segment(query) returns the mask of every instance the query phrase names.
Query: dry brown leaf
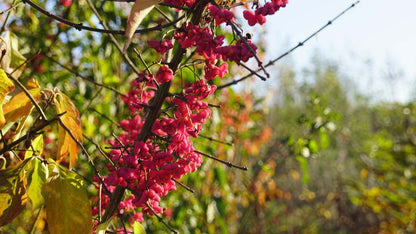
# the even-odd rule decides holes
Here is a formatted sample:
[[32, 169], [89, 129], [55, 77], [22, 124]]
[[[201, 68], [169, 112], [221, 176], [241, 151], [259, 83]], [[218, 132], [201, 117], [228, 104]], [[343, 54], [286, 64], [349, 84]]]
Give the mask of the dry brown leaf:
[[126, 31], [125, 35], [127, 36], [128, 40], [125, 45], [123, 49], [123, 54], [126, 51], [130, 44], [133, 36], [136, 30], [139, 26], [140, 24], [147, 15], [160, 0], [136, 0], [133, 6], [131, 11], [127, 22]]

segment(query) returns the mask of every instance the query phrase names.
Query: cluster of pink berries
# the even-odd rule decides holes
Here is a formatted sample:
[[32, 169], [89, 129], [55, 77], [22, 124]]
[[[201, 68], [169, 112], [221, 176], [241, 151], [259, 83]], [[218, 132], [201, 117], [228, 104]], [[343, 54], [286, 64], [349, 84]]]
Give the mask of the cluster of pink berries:
[[[257, 47], [246, 39], [238, 39], [231, 45], [224, 45], [224, 35], [215, 36], [210, 27], [210, 23], [216, 26], [224, 23], [228, 24], [234, 21], [234, 16], [230, 11], [208, 4], [208, 9], [203, 26], [184, 23], [172, 36], [183, 49], [194, 50], [204, 62], [204, 76], [191, 83], [186, 83], [180, 93], [168, 95], [165, 102], [167, 108], [159, 112], [159, 117], [153, 124], [151, 132], [145, 141], [137, 141], [144, 125], [146, 117], [143, 113], [150, 108], [160, 84], [173, 81], [176, 73], [167, 66], [161, 65], [156, 74], [142, 73], [132, 82], [132, 88], [123, 99], [134, 117], [120, 122], [123, 132], [116, 140], [109, 140], [112, 149], [110, 153], [112, 162], [107, 164], [108, 174], [104, 179], [107, 188], [112, 192], [116, 186], [126, 187], [130, 191], [128, 197], [121, 202], [118, 207], [121, 213], [133, 210], [132, 218], [140, 222], [143, 220], [143, 214], [163, 213], [163, 209], [159, 205], [160, 199], [169, 192], [176, 189], [175, 180], [188, 173], [195, 171], [202, 163], [201, 155], [196, 153], [191, 139], [196, 138], [201, 130], [202, 125], [212, 115], [208, 105], [204, 100], [216, 91], [216, 86], [209, 84], [209, 81], [217, 77], [221, 78], [228, 73], [228, 65], [226, 61], [232, 61], [238, 63], [245, 62], [255, 55]], [[264, 15], [272, 14], [287, 3], [287, 0], [272, 0], [256, 10], [255, 15]], [[171, 40], [163, 41], [148, 41], [148, 45], [162, 55], [174, 47]], [[193, 6], [194, 0], [165, 0], [165, 3], [177, 6]], [[103, 194], [102, 203], [102, 208], [106, 208], [111, 200]], [[93, 213], [97, 214], [99, 209], [95, 208]]]
[[249, 10], [245, 10], [243, 13], [244, 18], [247, 20], [249, 25], [252, 26], [256, 25], [257, 23], [261, 25], [263, 25], [266, 21], [266, 16], [268, 15], [272, 15], [276, 12], [282, 7], [285, 7], [288, 2], [288, 0], [272, 0], [271, 2], [267, 2], [264, 6], [257, 8], [253, 14], [253, 12]]

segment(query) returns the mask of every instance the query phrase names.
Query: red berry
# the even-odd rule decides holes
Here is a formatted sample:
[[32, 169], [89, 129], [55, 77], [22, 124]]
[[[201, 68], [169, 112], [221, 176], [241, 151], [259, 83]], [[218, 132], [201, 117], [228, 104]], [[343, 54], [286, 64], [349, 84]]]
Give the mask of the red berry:
[[72, 0], [60, 0], [60, 4], [64, 6], [64, 7], [68, 7], [72, 4]]

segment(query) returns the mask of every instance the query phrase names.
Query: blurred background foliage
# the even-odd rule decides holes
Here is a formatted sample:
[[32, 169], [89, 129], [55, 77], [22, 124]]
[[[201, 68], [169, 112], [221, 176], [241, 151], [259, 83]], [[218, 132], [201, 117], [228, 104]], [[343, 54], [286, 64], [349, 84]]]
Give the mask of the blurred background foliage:
[[[269, 90], [258, 90], [257, 81], [248, 81], [237, 88], [220, 89], [209, 102], [214, 105], [212, 117], [200, 134], [204, 136], [194, 140], [195, 148], [235, 164], [248, 167], [248, 171], [244, 172], [205, 158], [202, 166], [197, 172], [183, 178], [181, 182], [193, 189], [192, 193], [180, 187], [163, 199], [162, 206], [166, 208], [163, 219], [181, 233], [411, 233], [416, 231], [416, 176], [416, 109], [413, 103], [370, 102], [367, 93], [357, 93], [346, 75], [339, 72], [338, 65], [316, 57], [311, 66], [302, 73], [296, 73], [289, 62], [267, 70], [273, 75]], [[37, 78], [42, 87], [58, 87], [71, 98], [80, 111], [85, 139], [84, 144], [101, 171], [106, 160], [99, 151], [106, 151], [107, 140], [119, 133], [118, 122], [129, 115], [121, 100], [121, 95], [108, 87], [126, 94], [130, 83], [137, 75], [125, 61], [108, 35], [77, 30], [58, 23], [24, 5], [16, 8], [8, 18], [6, 14], [0, 16], [5, 29], [17, 35], [20, 53], [29, 60], [20, 79]], [[54, 0], [37, 2], [49, 11], [75, 22], [80, 22], [93, 27], [101, 27], [85, 0], [74, 1], [68, 8]], [[112, 29], [122, 29], [126, 19], [126, 5], [109, 1], [93, 1], [100, 15]], [[10, 224], [0, 229], [3, 233], [28, 233], [38, 212], [27, 210]], [[145, 40], [163, 38], [165, 31], [143, 33], [133, 44], [149, 66], [159, 56], [146, 46]], [[154, 217], [145, 217], [144, 225], [148, 233], [167, 233], [167, 229]], [[74, 170], [91, 182], [93, 171], [82, 156]], [[142, 27], [154, 26], [160, 15], [154, 14], [146, 19]], [[131, 52], [129, 56], [135, 65], [142, 71], [145, 67], [137, 55]], [[35, 228], [40, 234], [47, 224], [41, 220], [45, 214], [41, 213]], [[184, 80], [193, 78], [194, 74], [184, 69]], [[123, 36], [114, 35], [121, 45], [125, 40]], [[228, 78], [238, 78], [240, 73], [234, 72]], [[231, 63], [230, 71], [238, 71]], [[95, 193], [91, 186], [91, 196]]]

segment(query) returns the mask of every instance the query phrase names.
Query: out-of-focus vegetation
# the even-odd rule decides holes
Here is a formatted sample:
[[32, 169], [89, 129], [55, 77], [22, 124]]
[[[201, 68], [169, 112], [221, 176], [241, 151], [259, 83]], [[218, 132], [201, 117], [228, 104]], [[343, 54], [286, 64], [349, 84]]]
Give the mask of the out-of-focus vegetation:
[[[369, 102], [370, 97], [357, 93], [345, 74], [339, 73], [338, 65], [316, 60], [312, 68], [301, 74], [296, 74], [289, 65], [283, 65], [278, 68], [279, 85], [273, 92], [267, 91], [272, 98], [272, 105], [264, 105], [264, 98], [256, 99], [254, 88], [249, 88], [239, 94], [229, 90], [225, 92], [222, 107], [217, 113], [208, 132], [218, 132], [217, 137], [227, 142], [233, 142], [233, 146], [215, 142], [198, 142], [198, 146], [224, 159], [248, 166], [249, 171], [245, 173], [207, 160], [198, 173], [187, 176], [186, 183], [195, 189], [195, 193], [172, 193], [166, 203], [171, 215], [167, 217], [174, 227], [184, 233], [391, 233], [409, 233], [415, 231], [415, 183], [416, 109], [412, 103], [405, 104], [390, 102]], [[155, 219], [146, 226], [154, 232], [161, 230]], [[308, 82], [299, 82], [306, 76]]]

